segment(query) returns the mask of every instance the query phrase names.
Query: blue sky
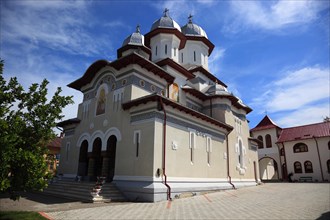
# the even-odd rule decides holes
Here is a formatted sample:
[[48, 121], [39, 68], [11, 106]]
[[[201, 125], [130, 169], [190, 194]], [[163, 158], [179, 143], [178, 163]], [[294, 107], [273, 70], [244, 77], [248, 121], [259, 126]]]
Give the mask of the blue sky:
[[329, 1], [305, 1], [301, 0], [269, 1], [193, 1], [189, 0], [175, 1], [71, 1], [40, 1], [0, 1], [1, 26], [0, 33], [1, 40], [0, 57], [5, 60], [4, 74], [6, 79], [15, 75], [26, 88], [32, 83], [41, 82], [44, 77], [50, 81], [49, 90], [49, 98], [58, 86], [62, 87], [64, 95], [73, 95], [75, 104], [64, 109], [65, 119], [76, 117], [77, 107], [82, 100], [81, 93], [65, 86], [81, 76], [94, 61], [99, 59], [116, 60], [116, 50], [121, 47], [123, 40], [135, 30], [136, 25], [140, 23], [142, 35], [148, 33], [153, 22], [161, 17], [165, 7], [169, 8], [170, 16], [182, 26], [186, 24], [190, 13], [194, 16], [193, 21], [204, 29], [215, 48], [209, 60], [210, 71], [228, 85], [228, 89], [238, 96], [254, 110], [248, 116], [251, 129], [264, 117], [265, 111], [281, 128], [311, 123], [321, 122], [323, 118], [330, 115], [330, 78]]

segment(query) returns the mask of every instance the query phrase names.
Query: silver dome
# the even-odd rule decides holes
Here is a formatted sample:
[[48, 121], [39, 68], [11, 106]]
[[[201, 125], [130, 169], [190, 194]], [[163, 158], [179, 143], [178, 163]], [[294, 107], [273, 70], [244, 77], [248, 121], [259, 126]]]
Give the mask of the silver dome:
[[187, 24], [182, 27], [181, 28], [182, 32], [184, 35], [201, 36], [207, 38], [207, 34], [206, 33], [201, 27], [196, 24], [195, 25], [192, 21], [192, 16], [191, 14], [188, 18], [189, 20]]
[[133, 33], [125, 39], [122, 46], [129, 45], [144, 45], [144, 37], [140, 32], [140, 27], [141, 26], [137, 25], [136, 30], [137, 31]]
[[159, 28], [174, 28], [179, 30], [180, 32], [181, 30], [181, 29], [177, 22], [174, 21], [169, 15], [169, 10], [166, 8], [164, 12], [164, 14], [161, 18], [157, 20], [152, 24], [151, 31], [156, 29]]

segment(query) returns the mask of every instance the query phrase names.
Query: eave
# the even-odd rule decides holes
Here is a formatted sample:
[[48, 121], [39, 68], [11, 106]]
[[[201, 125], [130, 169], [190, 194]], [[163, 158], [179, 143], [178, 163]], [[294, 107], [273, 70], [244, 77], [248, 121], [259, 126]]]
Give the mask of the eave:
[[163, 100], [162, 101], [165, 105], [170, 106], [180, 111], [195, 117], [212, 124], [224, 129], [228, 131], [228, 133], [232, 131], [233, 127], [229, 125], [214, 119], [206, 115], [186, 107], [176, 102], [174, 102], [166, 98], [156, 94], [152, 94], [152, 95], [147, 96], [137, 99], [131, 101], [126, 103], [123, 103], [122, 106], [124, 110], [128, 110], [133, 107], [136, 106], [150, 102], [156, 102], [160, 101], [161, 98]]
[[233, 95], [230, 94], [226, 95], [219, 95], [221, 94], [211, 95], [209, 96], [195, 89], [191, 88], [182, 88], [183, 91], [187, 92], [203, 101], [210, 99], [217, 98], [226, 98], [230, 100], [232, 105], [239, 109], [242, 109], [246, 111], [246, 114], [250, 113], [252, 110], [250, 107], [243, 105], [239, 103], [239, 99]]
[[126, 45], [122, 47], [117, 50], [117, 56], [118, 58], [122, 57], [122, 53], [127, 50], [132, 49], [140, 49], [142, 50], [151, 56], [151, 50], [147, 47], [141, 45], [137, 45], [129, 44], [127, 45]]
[[70, 119], [60, 122], [55, 125], [58, 127], [62, 127], [62, 128], [68, 125], [75, 124], [79, 124], [81, 120], [77, 118], [74, 118]]
[[198, 71], [202, 73], [214, 82], [215, 82], [225, 87], [226, 89], [227, 87], [227, 85], [221, 81], [221, 80], [216, 77], [211, 73], [201, 66], [197, 66], [199, 67], [196, 67], [192, 69], [189, 70], [189, 72], [194, 73], [194, 72], [198, 72]]
[[186, 69], [176, 62], [169, 58], [166, 58], [156, 63], [157, 65], [163, 67], [161, 66], [165, 66], [167, 65], [178, 71], [179, 73], [183, 75], [189, 79], [195, 78], [195, 75], [190, 72]]
[[174, 28], [157, 28], [150, 32], [148, 32], [145, 36], [145, 45], [150, 48], [150, 42], [151, 38], [157, 35], [162, 33], [167, 34], [172, 34], [179, 38], [180, 40], [180, 44], [178, 49], [180, 50], [184, 48], [186, 42], [186, 38], [178, 29]]
[[210, 40], [203, 36], [199, 36], [185, 35], [186, 39], [186, 40], [199, 41], [203, 42], [209, 49], [208, 52], [209, 54], [208, 55], [210, 56], [215, 46]]

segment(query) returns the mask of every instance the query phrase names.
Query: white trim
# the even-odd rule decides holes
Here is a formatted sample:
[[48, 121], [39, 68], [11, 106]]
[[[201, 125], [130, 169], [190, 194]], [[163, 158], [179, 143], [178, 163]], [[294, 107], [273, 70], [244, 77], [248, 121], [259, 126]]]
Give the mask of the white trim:
[[82, 142], [85, 140], [88, 142], [88, 147], [90, 144], [90, 138], [91, 138], [89, 133], [85, 132], [86, 133], [81, 134], [77, 142], [77, 147], [81, 147]]
[[115, 127], [113, 127], [109, 128], [105, 133], [105, 137], [104, 135], [106, 142], [110, 137], [112, 135], [116, 136], [117, 140], [117, 141], [121, 141], [122, 140], [122, 136], [120, 131], [119, 129]]

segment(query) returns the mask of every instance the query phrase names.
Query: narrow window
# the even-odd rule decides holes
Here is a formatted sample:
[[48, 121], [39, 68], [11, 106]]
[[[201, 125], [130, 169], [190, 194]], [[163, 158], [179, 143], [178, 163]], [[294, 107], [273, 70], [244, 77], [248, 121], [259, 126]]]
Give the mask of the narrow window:
[[167, 56], [167, 45], [165, 45], [165, 53]]
[[268, 133], [265, 137], [266, 143], [266, 147], [268, 148], [272, 148], [271, 137]]
[[305, 161], [304, 165], [305, 171], [305, 173], [313, 173], [313, 167], [311, 162], [309, 161]]
[[176, 48], [174, 48], [174, 56], [176, 56]]
[[190, 160], [193, 165], [194, 160], [194, 156], [195, 140], [195, 135], [194, 131], [190, 131], [189, 136], [190, 134], [189, 140], [190, 156]]
[[258, 140], [262, 141], [261, 142], [258, 146], [259, 149], [264, 148], [263, 143], [263, 138], [260, 134], [258, 137]]
[[284, 148], [281, 148], [280, 151], [280, 156], [285, 156], [284, 153]]
[[211, 137], [207, 137], [206, 139], [206, 143], [207, 157], [207, 161], [208, 165], [211, 165], [211, 154], [212, 150], [211, 141]]
[[194, 62], [196, 62], [196, 52], [194, 50]]
[[183, 64], [183, 53], [181, 53], [181, 61]]
[[327, 160], [327, 168], [329, 174], [330, 172], [330, 160]]
[[66, 147], [66, 161], [70, 160], [69, 159], [70, 143], [71, 142], [67, 142]]
[[243, 152], [243, 148], [241, 140], [239, 140], [239, 150], [238, 154], [239, 152], [238, 158], [241, 169], [242, 168], [244, 167], [244, 159]]
[[156, 57], [158, 52], [158, 47], [156, 45], [155, 52]]
[[300, 162], [296, 161], [294, 164], [294, 172], [297, 173], [302, 173], [302, 167]]
[[134, 131], [134, 136], [133, 143], [135, 144], [136, 150], [136, 157], [140, 156], [139, 155], [139, 151], [140, 139], [140, 133], [142, 132], [138, 131]]

